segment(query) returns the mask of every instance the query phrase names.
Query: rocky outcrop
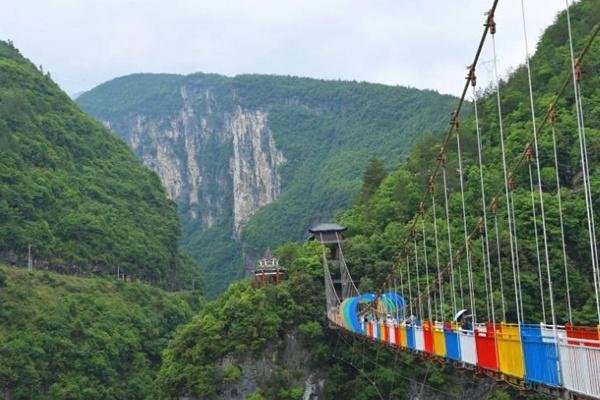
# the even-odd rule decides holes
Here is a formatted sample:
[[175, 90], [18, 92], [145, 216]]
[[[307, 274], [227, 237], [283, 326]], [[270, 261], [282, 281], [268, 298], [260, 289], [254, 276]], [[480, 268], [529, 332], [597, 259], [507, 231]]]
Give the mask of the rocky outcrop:
[[303, 347], [301, 337], [296, 331], [287, 333], [279, 343], [274, 342], [269, 344], [258, 356], [248, 355], [242, 357], [230, 355], [222, 359], [220, 363], [220, 369], [225, 370], [231, 366], [238, 368], [241, 372], [239, 379], [222, 387], [219, 393], [212, 400], [242, 400], [258, 390], [267, 388], [280, 374], [285, 374], [289, 380], [289, 387], [300, 387], [304, 389], [303, 400], [317, 400], [325, 398], [323, 392], [325, 384], [322, 371], [310, 368], [310, 353]]
[[[303, 388], [303, 400], [320, 400], [325, 398], [326, 370], [312, 368], [310, 352], [303, 346], [303, 336], [293, 329], [282, 337], [271, 342], [258, 354], [230, 354], [222, 358], [218, 363], [218, 368], [224, 375], [231, 367], [239, 371], [239, 376], [232, 382], [224, 383], [214, 396], [200, 398], [184, 397], [180, 400], [242, 400], [254, 393], [264, 391], [273, 386], [274, 382], [281, 384], [282, 377], [287, 380], [286, 388]], [[471, 400], [489, 398], [498, 388], [495, 380], [481, 376], [476, 376], [470, 371], [454, 370], [452, 386], [448, 391], [432, 386], [428, 379], [433, 365], [431, 360], [415, 360], [414, 368], [425, 371], [423, 375], [410, 378], [405, 370], [412, 368], [410, 364], [398, 363], [396, 360], [394, 365], [386, 365], [398, 373], [396, 379], [404, 381], [405, 387], [402, 398], [408, 400], [428, 399], [433, 400], [445, 400], [450, 397]]]
[[242, 229], [252, 215], [261, 207], [274, 201], [281, 191], [281, 181], [278, 169], [285, 162], [285, 158], [277, 146], [268, 125], [268, 112], [263, 110], [249, 110], [238, 106], [231, 110], [221, 110], [215, 102], [212, 92], [208, 89], [199, 91], [184, 86], [180, 88], [181, 109], [169, 119], [153, 119], [138, 113], [134, 117], [105, 123], [122, 134], [143, 163], [159, 175], [169, 195], [188, 214], [183, 217], [195, 220], [200, 218], [203, 229], [211, 228], [217, 221], [232, 218], [231, 236], [239, 238]]
[[231, 133], [233, 144], [233, 152], [230, 161], [230, 168], [233, 179], [233, 206], [234, 232], [238, 238], [242, 228], [256, 210], [261, 207], [274, 201], [280, 193], [281, 185], [278, 168], [285, 160], [283, 154], [276, 148], [273, 136], [267, 125], [267, 113], [262, 111], [246, 112], [240, 108], [227, 120], [227, 131]]

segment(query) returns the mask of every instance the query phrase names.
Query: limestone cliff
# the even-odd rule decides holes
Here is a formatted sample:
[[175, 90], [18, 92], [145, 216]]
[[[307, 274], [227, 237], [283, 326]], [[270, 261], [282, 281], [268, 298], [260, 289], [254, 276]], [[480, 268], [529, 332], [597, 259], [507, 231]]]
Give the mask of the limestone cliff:
[[311, 367], [311, 357], [307, 349], [303, 346], [301, 335], [294, 330], [285, 334], [279, 343], [273, 342], [267, 345], [265, 349], [258, 354], [247, 354], [243, 356], [229, 355], [223, 358], [219, 364], [220, 370], [226, 370], [232, 365], [240, 370], [240, 377], [234, 382], [229, 383], [220, 388], [218, 395], [210, 400], [242, 400], [261, 389], [267, 388], [277, 379], [286, 376], [290, 387], [303, 388], [303, 400], [315, 400], [324, 399], [323, 391], [325, 383], [324, 372]]
[[233, 144], [233, 153], [230, 159], [230, 171], [233, 178], [233, 208], [234, 232], [238, 238], [242, 228], [257, 209], [274, 201], [281, 191], [281, 179], [277, 169], [285, 160], [284, 156], [276, 147], [272, 134], [267, 125], [267, 113], [259, 110], [252, 112], [245, 111], [238, 107], [235, 114], [229, 118], [226, 125], [227, 131], [231, 133]]
[[[205, 228], [210, 228], [218, 221], [233, 216], [233, 236], [238, 239], [243, 227], [256, 210], [276, 199], [281, 189], [281, 180], [278, 169], [285, 161], [283, 154], [276, 146], [272, 133], [268, 127], [268, 112], [261, 110], [248, 110], [238, 106], [234, 111], [215, 116], [212, 111], [213, 95], [210, 90], [199, 91], [183, 86], [180, 88], [182, 109], [171, 118], [164, 120], [154, 120], [143, 114], [136, 114], [133, 118], [118, 122], [103, 121], [117, 132], [124, 132], [125, 139], [144, 164], [158, 173], [170, 197], [186, 209], [183, 219], [200, 220]], [[232, 204], [226, 204], [223, 200], [223, 191], [232, 191]], [[215, 157], [220, 152], [230, 153], [229, 159]], [[204, 109], [194, 110], [194, 104], [205, 103]]]

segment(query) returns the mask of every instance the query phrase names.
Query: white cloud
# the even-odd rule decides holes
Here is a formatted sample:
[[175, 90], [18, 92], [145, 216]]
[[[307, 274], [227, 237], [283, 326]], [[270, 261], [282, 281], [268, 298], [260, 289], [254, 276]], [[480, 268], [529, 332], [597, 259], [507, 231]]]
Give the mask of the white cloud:
[[[483, 14], [491, 4], [491, 0], [395, 0], [322, 0], [225, 0], [217, 1], [195, 0], [26, 0], [12, 1], [10, 7], [4, 5], [0, 21], [0, 38], [12, 39], [25, 55], [51, 72], [55, 80], [71, 93], [88, 89], [108, 79], [133, 72], [170, 72], [174, 73], [211, 72], [233, 75], [243, 73], [270, 73], [336, 79], [350, 79], [435, 89], [441, 92], [458, 94], [462, 87], [465, 67], [471, 60], [482, 30]], [[501, 71], [524, 61], [520, 7], [520, 0], [502, 0], [498, 7], [497, 18], [498, 28], [497, 41]], [[563, 0], [525, 0], [530, 47], [534, 49], [538, 36], [564, 6]], [[486, 48], [482, 61], [492, 59]]]

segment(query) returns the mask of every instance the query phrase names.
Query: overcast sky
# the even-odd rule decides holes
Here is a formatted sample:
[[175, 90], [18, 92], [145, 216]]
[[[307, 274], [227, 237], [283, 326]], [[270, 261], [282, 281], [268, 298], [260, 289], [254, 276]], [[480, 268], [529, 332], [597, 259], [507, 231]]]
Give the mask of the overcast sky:
[[[90, 89], [98, 84], [116, 77], [137, 72], [163, 72], [176, 73], [211, 72], [232, 75], [243, 73], [260, 73], [292, 75], [331, 79], [357, 80], [435, 89], [443, 93], [459, 94], [466, 65], [471, 61], [481, 32], [485, 12], [491, 5], [491, 0], [184, 0], [0, 0], [2, 11], [0, 15], [0, 39], [11, 39], [24, 55], [51, 72], [54, 79], [70, 94]], [[499, 66], [501, 73], [522, 62], [525, 56], [520, 5], [520, 0], [500, 0], [496, 17], [498, 28], [497, 39]], [[529, 40], [532, 52], [543, 29], [553, 22], [556, 13], [564, 8], [565, 0], [525, 0]], [[483, 80], [491, 75], [491, 48], [486, 48], [478, 75]]]

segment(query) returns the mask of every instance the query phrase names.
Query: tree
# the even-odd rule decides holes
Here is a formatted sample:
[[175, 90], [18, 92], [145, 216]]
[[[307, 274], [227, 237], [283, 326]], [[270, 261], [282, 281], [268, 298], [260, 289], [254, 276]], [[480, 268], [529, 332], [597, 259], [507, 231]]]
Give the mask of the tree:
[[358, 203], [364, 203], [376, 192], [380, 184], [387, 175], [383, 161], [377, 157], [372, 157], [369, 162], [363, 174], [363, 183], [361, 191], [359, 195]]

